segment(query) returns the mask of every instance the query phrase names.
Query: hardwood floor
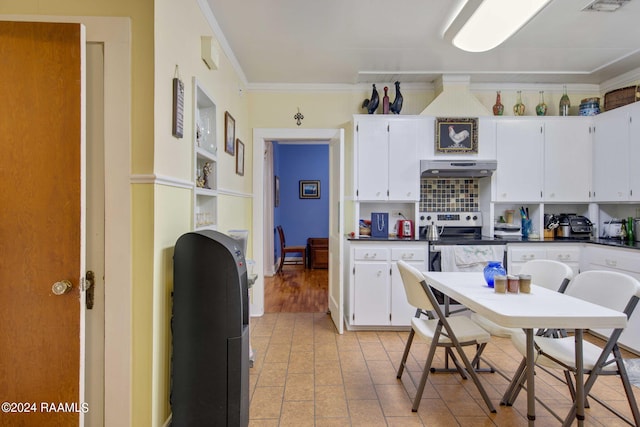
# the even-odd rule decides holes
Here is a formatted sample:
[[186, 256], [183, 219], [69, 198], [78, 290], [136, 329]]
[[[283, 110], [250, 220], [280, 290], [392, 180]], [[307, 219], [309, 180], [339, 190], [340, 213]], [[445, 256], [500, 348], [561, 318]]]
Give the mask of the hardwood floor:
[[298, 265], [285, 265], [282, 272], [272, 277], [265, 277], [265, 313], [272, 313], [311, 313], [326, 312], [328, 308], [328, 269], [304, 269]]

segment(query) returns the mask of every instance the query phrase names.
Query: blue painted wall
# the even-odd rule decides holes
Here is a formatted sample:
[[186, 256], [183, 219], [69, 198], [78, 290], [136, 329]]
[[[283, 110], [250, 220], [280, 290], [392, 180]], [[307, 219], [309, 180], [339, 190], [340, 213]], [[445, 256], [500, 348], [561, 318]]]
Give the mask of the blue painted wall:
[[[274, 143], [274, 174], [280, 178], [280, 205], [274, 209], [274, 226], [281, 225], [284, 229], [287, 246], [300, 245], [306, 245], [308, 237], [329, 237], [329, 193], [329, 145], [295, 145]], [[299, 199], [299, 184], [299, 180], [320, 180], [320, 199]], [[280, 240], [274, 228], [275, 260], [279, 257]]]

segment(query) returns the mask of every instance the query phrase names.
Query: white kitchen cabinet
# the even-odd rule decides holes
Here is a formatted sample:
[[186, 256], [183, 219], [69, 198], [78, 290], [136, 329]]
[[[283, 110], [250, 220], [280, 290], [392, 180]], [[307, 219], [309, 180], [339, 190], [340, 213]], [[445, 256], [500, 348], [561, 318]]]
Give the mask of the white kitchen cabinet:
[[404, 245], [391, 248], [392, 256], [392, 263], [391, 267], [392, 271], [391, 280], [391, 315], [390, 322], [392, 326], [411, 326], [411, 318], [415, 316], [416, 308], [410, 305], [407, 299], [402, 279], [397, 265], [397, 261], [401, 260], [421, 271], [426, 271], [426, 256], [427, 252], [424, 244], [412, 246], [408, 246]]
[[348, 264], [351, 274], [348, 280], [346, 291], [345, 319], [348, 329], [369, 328], [375, 327], [404, 329], [410, 326], [411, 319], [415, 314], [415, 309], [408, 303], [397, 265], [397, 260], [402, 260], [422, 271], [426, 269], [427, 244], [418, 242], [370, 242], [350, 241], [348, 255], [350, 259]]
[[543, 199], [548, 202], [588, 202], [591, 196], [592, 186], [591, 174], [592, 154], [592, 121], [587, 117], [560, 117], [545, 119], [544, 124], [544, 182]]
[[629, 201], [629, 108], [621, 107], [595, 117], [594, 150], [594, 172], [593, 176], [595, 201], [606, 202]]
[[411, 201], [418, 202], [420, 197], [420, 159], [418, 155], [418, 145], [428, 132], [427, 126], [428, 120], [420, 116], [402, 117], [365, 115], [355, 115], [354, 120], [354, 137], [355, 145], [354, 161], [355, 177], [354, 182], [356, 199], [362, 201]]
[[[582, 271], [593, 270], [601, 270], [616, 271], [630, 275], [640, 280], [640, 251], [631, 249], [605, 247], [598, 245], [587, 245], [583, 250], [581, 266]], [[636, 308], [620, 338], [619, 343], [637, 353], [640, 354], [640, 308]], [[606, 282], [602, 286], [610, 286]], [[600, 333], [606, 333], [604, 330]]]
[[580, 257], [582, 245], [566, 243], [556, 244], [551, 243], [523, 244], [507, 244], [507, 270], [508, 274], [519, 274], [524, 264], [529, 261], [536, 259], [543, 259], [559, 261], [564, 263], [571, 267], [574, 275], [578, 275], [580, 268]]
[[510, 202], [541, 201], [543, 184], [543, 145], [544, 141], [543, 126], [543, 120], [510, 120], [498, 120], [496, 124], [496, 141], [497, 169], [495, 173], [495, 202]]
[[195, 184], [193, 194], [193, 226], [194, 230], [205, 229], [217, 229], [217, 206], [218, 202], [217, 185], [217, 174], [218, 170], [216, 134], [216, 106], [211, 98], [200, 85], [195, 77], [193, 79], [193, 107], [194, 111], [193, 132], [193, 150], [194, 154], [193, 163]]
[[536, 259], [546, 259], [546, 250], [540, 245], [535, 245], [517, 244], [511, 245], [507, 244], [507, 270], [508, 274], [519, 274], [522, 267], [526, 262]]
[[630, 194], [629, 196], [631, 201], [640, 201], [640, 167], [638, 167], [638, 162], [640, 158], [640, 103], [636, 103], [629, 105], [629, 154], [628, 158], [629, 164], [629, 184]]
[[352, 270], [352, 306], [349, 311], [350, 317], [348, 324], [359, 325], [389, 325], [390, 279], [390, 250], [382, 245], [369, 245], [361, 246], [357, 245], [352, 248], [352, 257], [353, 261]]

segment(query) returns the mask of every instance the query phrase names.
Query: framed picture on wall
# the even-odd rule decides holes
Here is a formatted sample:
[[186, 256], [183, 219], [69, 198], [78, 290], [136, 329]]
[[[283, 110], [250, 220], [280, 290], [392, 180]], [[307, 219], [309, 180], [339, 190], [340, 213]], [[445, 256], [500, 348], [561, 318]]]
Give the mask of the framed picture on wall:
[[436, 118], [436, 136], [435, 153], [478, 153], [478, 118]]
[[241, 142], [240, 139], [236, 139], [236, 174], [241, 175], [239, 176], [244, 176], [244, 143]]
[[320, 180], [299, 180], [299, 199], [320, 199]]
[[227, 110], [225, 113], [225, 151], [231, 155], [235, 155], [235, 120]]

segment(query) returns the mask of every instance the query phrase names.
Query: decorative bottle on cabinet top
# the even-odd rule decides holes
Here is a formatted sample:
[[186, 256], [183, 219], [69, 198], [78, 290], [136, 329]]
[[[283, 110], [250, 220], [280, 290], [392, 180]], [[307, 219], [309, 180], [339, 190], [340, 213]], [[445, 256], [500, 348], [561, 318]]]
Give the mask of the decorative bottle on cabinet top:
[[489, 287], [492, 288], [494, 287], [494, 276], [499, 275], [506, 275], [506, 271], [502, 265], [501, 261], [488, 261], [488, 262], [483, 271], [485, 279]]
[[504, 106], [501, 102], [501, 92], [497, 91], [496, 99], [496, 103], [493, 107], [493, 114], [496, 116], [502, 116], [504, 111]]
[[567, 93], [567, 88], [565, 84], [563, 87], [563, 94], [560, 100], [559, 105], [559, 115], [562, 116], [569, 116], [570, 102], [570, 100]]
[[545, 116], [547, 112], [547, 105], [544, 101], [544, 91], [540, 91], [540, 98], [539, 103], [536, 107], [536, 114], [539, 116]]
[[521, 95], [521, 91], [517, 91], [517, 103], [513, 106], [514, 115], [519, 116], [520, 116], [524, 115], [525, 111], [525, 106], [522, 101]]
[[386, 85], [384, 88], [383, 107], [383, 114], [389, 114], [390, 110], [390, 106], [388, 94], [388, 88]]

